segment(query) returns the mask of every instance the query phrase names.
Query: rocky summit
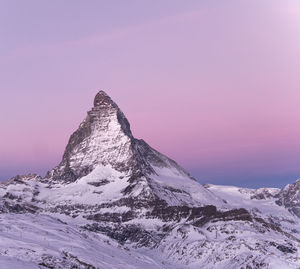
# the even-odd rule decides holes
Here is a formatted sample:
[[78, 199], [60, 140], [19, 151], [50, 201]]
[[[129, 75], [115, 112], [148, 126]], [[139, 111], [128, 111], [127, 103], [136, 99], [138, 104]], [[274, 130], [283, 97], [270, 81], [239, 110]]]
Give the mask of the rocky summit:
[[148, 145], [145, 141], [134, 138], [130, 129], [130, 124], [118, 106], [103, 90], [96, 95], [91, 109], [76, 131], [71, 135], [60, 163], [44, 177], [34, 174], [15, 177], [0, 185], [0, 268], [174, 268], [204, 268], [208, 269], [221, 268], [233, 269], [238, 268], [250, 269], [259, 268], [300, 268], [300, 256], [299, 181], [281, 190], [273, 188], [250, 189], [226, 186], [208, 185], [203, 186], [177, 163]]

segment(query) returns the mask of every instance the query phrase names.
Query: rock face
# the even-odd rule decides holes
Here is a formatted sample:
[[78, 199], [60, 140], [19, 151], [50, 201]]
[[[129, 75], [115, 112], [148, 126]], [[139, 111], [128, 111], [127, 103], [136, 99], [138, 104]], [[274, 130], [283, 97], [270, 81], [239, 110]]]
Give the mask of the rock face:
[[278, 195], [278, 199], [277, 204], [285, 206], [287, 208], [297, 216], [300, 218], [300, 179], [295, 182], [296, 183], [290, 184], [288, 184], [284, 189], [280, 191]]
[[293, 187], [288, 187], [279, 193], [278, 189], [263, 188], [258, 190], [209, 185], [205, 188], [174, 161], [149, 146], [145, 141], [136, 139], [132, 135], [128, 121], [120, 109], [105, 92], [101, 91], [95, 97], [93, 107], [79, 127], [71, 136], [60, 164], [48, 173], [44, 179], [34, 174], [15, 177], [0, 186], [0, 268], [137, 268], [204, 268], [208, 269], [265, 268], [299, 268], [300, 235], [300, 224], [298, 218], [283, 206], [278, 206], [278, 199], [284, 205], [291, 208], [298, 203], [298, 183]]
[[94, 107], [89, 111], [87, 116], [76, 131], [71, 136], [63, 156], [62, 162], [54, 169], [48, 173], [47, 177], [59, 181], [72, 182], [81, 177], [85, 176], [95, 169], [96, 165], [110, 165], [116, 170], [132, 176], [143, 176], [155, 173], [152, 165], [159, 167], [167, 167], [171, 166], [184, 175], [191, 178], [189, 174], [180, 167], [172, 160], [154, 150], [145, 141], [135, 139], [132, 134], [130, 129], [130, 125], [123, 113], [119, 108], [104, 91], [100, 91], [96, 96], [94, 100]]
[[62, 162], [55, 169], [48, 173], [47, 177], [56, 180], [72, 182], [79, 178], [88, 174], [99, 164], [105, 165], [110, 164], [118, 170], [127, 172], [132, 168], [134, 160], [133, 145], [135, 141], [130, 130], [130, 125], [122, 112], [118, 107], [105, 92], [101, 91], [96, 96], [94, 100], [94, 107], [89, 111], [87, 116], [76, 131], [72, 134], [70, 138], [63, 156]]

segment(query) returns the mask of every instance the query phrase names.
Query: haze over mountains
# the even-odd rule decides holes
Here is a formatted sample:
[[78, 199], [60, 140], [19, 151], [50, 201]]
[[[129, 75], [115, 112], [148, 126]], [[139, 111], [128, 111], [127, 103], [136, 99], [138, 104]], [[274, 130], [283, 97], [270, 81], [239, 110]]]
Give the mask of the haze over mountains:
[[0, 185], [0, 268], [205, 268], [209, 269], [218, 268], [300, 268], [300, 185], [298, 181], [281, 189], [271, 188], [251, 189], [207, 184], [203, 186], [177, 163], [151, 147], [144, 141], [133, 137], [128, 120], [115, 102], [105, 92], [101, 91], [96, 95], [92, 108], [78, 128], [71, 136], [67, 145], [61, 162], [43, 178], [35, 174], [17, 176]]

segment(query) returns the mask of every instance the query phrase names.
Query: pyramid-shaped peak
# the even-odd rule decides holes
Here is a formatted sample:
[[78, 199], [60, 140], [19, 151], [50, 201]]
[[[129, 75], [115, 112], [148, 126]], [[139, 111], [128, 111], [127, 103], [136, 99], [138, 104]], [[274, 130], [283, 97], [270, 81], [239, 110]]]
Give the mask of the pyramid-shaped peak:
[[78, 128], [71, 136], [65, 150], [62, 161], [58, 166], [48, 173], [47, 177], [68, 181], [73, 181], [80, 177], [84, 176], [91, 172], [94, 168], [100, 165], [110, 165], [116, 169], [129, 171], [131, 168], [131, 159], [133, 155], [132, 149], [134, 139], [131, 132], [129, 123], [125, 116], [116, 103], [102, 90], [96, 94], [94, 101], [94, 105]]
[[90, 173], [98, 167], [108, 166], [131, 177], [140, 177], [152, 174], [156, 174], [155, 166], [158, 169], [164, 168], [173, 170], [178, 174], [186, 178], [192, 179], [193, 178], [172, 160], [153, 149], [145, 142], [134, 138], [131, 132], [129, 123], [125, 116], [118, 106], [105, 92], [101, 90], [96, 95], [94, 99], [94, 105], [78, 128], [71, 136], [65, 150], [61, 163], [47, 174], [47, 178], [51, 179], [55, 181], [72, 182]]
[[96, 95], [94, 99], [94, 107], [98, 107], [105, 106], [114, 105], [114, 106], [116, 105], [113, 101], [105, 91], [101, 90], [102, 91], [99, 91]]

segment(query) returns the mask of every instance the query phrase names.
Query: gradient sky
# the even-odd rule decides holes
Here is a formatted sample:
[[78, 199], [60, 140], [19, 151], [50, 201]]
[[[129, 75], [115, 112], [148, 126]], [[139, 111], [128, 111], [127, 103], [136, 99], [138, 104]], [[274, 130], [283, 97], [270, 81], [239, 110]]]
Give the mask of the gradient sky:
[[0, 151], [0, 179], [4, 180], [14, 175], [31, 172], [44, 173], [58, 164], [70, 134], [76, 129], [92, 105], [93, 98], [98, 90], [103, 89], [117, 102], [130, 121], [134, 135], [145, 140], [155, 148], [176, 160], [203, 183], [209, 183], [253, 187], [270, 186], [281, 187], [296, 180], [300, 175], [300, 2], [296, 0], [195, 1], [173, 0], [112, 0], [108, 1], [94, 0], [0, 0]]

